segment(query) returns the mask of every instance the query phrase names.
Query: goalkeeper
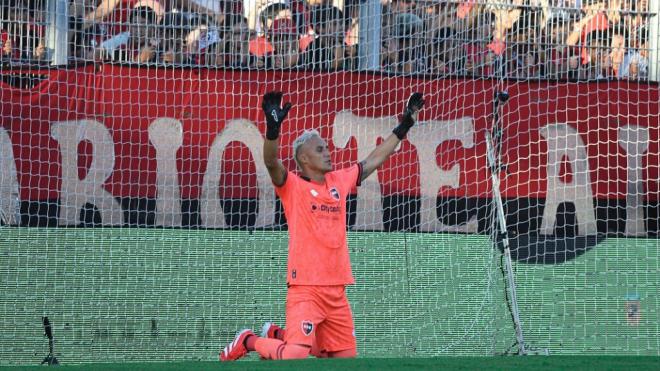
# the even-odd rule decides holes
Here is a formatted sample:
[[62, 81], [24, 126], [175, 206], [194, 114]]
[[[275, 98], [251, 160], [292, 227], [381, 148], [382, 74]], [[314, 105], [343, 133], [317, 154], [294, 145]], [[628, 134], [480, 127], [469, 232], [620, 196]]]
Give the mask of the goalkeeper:
[[332, 358], [356, 357], [357, 353], [352, 313], [346, 295], [345, 286], [355, 283], [351, 270], [346, 235], [346, 198], [352, 188], [357, 186], [380, 166], [392, 153], [414, 124], [424, 101], [421, 93], [414, 93], [409, 98], [398, 125], [388, 137], [361, 162], [346, 168], [333, 171], [330, 154], [327, 144], [316, 130], [306, 130], [293, 142], [293, 155], [299, 169], [300, 175], [285, 169], [278, 157], [280, 127], [292, 106], [289, 102], [282, 106], [282, 92], [269, 92], [264, 95], [262, 105], [266, 118], [266, 139], [264, 143], [264, 161], [276, 191], [282, 202], [289, 228], [288, 265], [287, 269], [286, 328], [284, 340], [257, 336], [249, 329], [241, 330], [232, 342], [219, 353], [220, 360], [227, 361], [240, 359], [250, 351], [257, 351], [264, 359], [294, 359], [307, 358], [314, 344], [316, 353], [322, 353]]

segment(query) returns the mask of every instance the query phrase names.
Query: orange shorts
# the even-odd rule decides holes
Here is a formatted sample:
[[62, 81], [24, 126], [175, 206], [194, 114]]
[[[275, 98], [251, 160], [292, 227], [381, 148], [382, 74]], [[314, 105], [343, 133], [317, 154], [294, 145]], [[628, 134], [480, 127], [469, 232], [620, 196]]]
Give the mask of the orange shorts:
[[286, 322], [285, 343], [311, 346], [315, 341], [320, 351], [333, 352], [357, 348], [352, 314], [346, 295], [344, 286], [290, 286], [287, 293], [286, 306]]

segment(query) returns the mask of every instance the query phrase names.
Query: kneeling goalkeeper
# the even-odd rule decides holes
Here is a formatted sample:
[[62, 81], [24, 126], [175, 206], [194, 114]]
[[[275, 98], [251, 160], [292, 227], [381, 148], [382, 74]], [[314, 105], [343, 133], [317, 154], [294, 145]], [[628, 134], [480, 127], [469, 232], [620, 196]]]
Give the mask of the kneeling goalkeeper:
[[331, 358], [355, 357], [357, 353], [352, 313], [346, 295], [345, 286], [355, 283], [351, 270], [346, 234], [346, 198], [353, 186], [358, 186], [388, 158], [416, 121], [417, 115], [424, 103], [421, 92], [410, 95], [399, 124], [392, 133], [361, 162], [346, 168], [333, 171], [328, 145], [316, 130], [306, 130], [293, 142], [293, 154], [301, 175], [286, 170], [278, 158], [278, 152], [280, 128], [292, 105], [288, 103], [282, 106], [282, 92], [269, 92], [264, 95], [262, 105], [267, 122], [266, 137], [264, 144], [264, 161], [276, 191], [282, 202], [289, 228], [289, 243], [287, 275], [288, 291], [286, 301], [286, 332], [283, 340], [259, 337], [248, 329], [240, 331], [234, 340], [220, 352], [220, 360], [227, 361], [240, 359], [250, 351], [256, 351], [265, 359], [294, 359], [307, 358], [313, 346]]

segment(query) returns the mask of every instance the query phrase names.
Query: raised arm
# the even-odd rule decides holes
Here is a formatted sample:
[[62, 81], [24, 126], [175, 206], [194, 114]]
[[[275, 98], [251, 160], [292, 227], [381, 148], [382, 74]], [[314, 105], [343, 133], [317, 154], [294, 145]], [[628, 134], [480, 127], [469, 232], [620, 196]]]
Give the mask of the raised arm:
[[417, 114], [424, 104], [423, 95], [420, 93], [413, 93], [409, 98], [403, 113], [399, 124], [387, 138], [379, 145], [361, 162], [362, 166], [362, 176], [361, 181], [365, 179], [378, 168], [379, 168], [386, 159], [393, 153], [400, 141], [404, 139], [407, 133], [417, 120]]
[[290, 102], [281, 107], [282, 96], [282, 92], [268, 92], [263, 96], [262, 106], [266, 120], [266, 132], [263, 151], [264, 162], [272, 181], [274, 185], [279, 186], [283, 185], [286, 179], [287, 171], [278, 158], [279, 140], [280, 127], [288, 112], [292, 106]]
[[114, 10], [121, 2], [121, 0], [103, 0], [94, 10], [86, 14], [83, 21], [83, 29], [87, 29], [96, 23], [104, 20], [107, 16], [111, 14]]

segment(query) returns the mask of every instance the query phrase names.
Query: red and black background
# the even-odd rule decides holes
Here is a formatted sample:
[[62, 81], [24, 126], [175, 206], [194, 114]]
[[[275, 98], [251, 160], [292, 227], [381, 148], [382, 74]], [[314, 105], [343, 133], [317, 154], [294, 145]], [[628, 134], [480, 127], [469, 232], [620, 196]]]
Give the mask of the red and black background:
[[[17, 69], [0, 71], [0, 119], [12, 142], [20, 189], [21, 226], [57, 226], [61, 170], [58, 142], [50, 136], [50, 126], [57, 121], [92, 119], [106, 125], [115, 143], [115, 170], [103, 186], [122, 204], [126, 226], [153, 226], [155, 221], [156, 175], [156, 152], [149, 140], [147, 128], [157, 117], [177, 118], [183, 124], [183, 145], [177, 153], [183, 219], [181, 227], [200, 227], [199, 199], [210, 145], [229, 119], [249, 119], [264, 131], [260, 101], [264, 91], [281, 90], [294, 107], [283, 127], [282, 143], [290, 143], [303, 128], [317, 128], [328, 141], [335, 164], [358, 161], [355, 140], [345, 148], [335, 148], [330, 140], [335, 113], [348, 109], [358, 116], [372, 117], [397, 116], [410, 92], [422, 91], [427, 103], [420, 116], [420, 121], [474, 119], [475, 146], [464, 149], [458, 141], [442, 142], [436, 150], [437, 166], [447, 169], [460, 164], [460, 187], [439, 189], [436, 214], [445, 225], [459, 225], [477, 216], [480, 232], [487, 233], [490, 225], [490, 176], [486, 164], [485, 132], [492, 126], [493, 95], [496, 90], [507, 90], [512, 97], [500, 113], [503, 130], [502, 157], [505, 166], [502, 188], [508, 226], [513, 236], [535, 236], [541, 224], [546, 193], [547, 144], [538, 129], [551, 124], [566, 123], [576, 129], [587, 149], [598, 233], [604, 237], [625, 235], [627, 170], [626, 153], [619, 144], [617, 130], [626, 124], [649, 128], [649, 147], [643, 157], [644, 213], [647, 236], [656, 237], [659, 231], [660, 129], [658, 85], [625, 81], [576, 82], [479, 80], [459, 78], [401, 77], [367, 73], [331, 73], [240, 71], [203, 69], [144, 68], [117, 65], [90, 65], [64, 69], [24, 70]], [[381, 187], [385, 231], [419, 230], [419, 181], [416, 149], [405, 141], [403, 150], [392, 157], [377, 174]], [[254, 161], [247, 147], [236, 141], [225, 151], [219, 192], [229, 228], [248, 229], [255, 224], [258, 195]], [[571, 202], [559, 206], [554, 236], [576, 236], [575, 207]], [[91, 161], [91, 144], [83, 141], [79, 147], [78, 174], [83, 178]], [[103, 225], [92, 204], [81, 211], [81, 226]], [[288, 146], [281, 146], [285, 166], [295, 169]], [[569, 182], [573, 172], [569, 162], [562, 166], [562, 176]], [[349, 224], [354, 224], [355, 196], [350, 198]], [[284, 225], [285, 219], [278, 214], [276, 229]]]

